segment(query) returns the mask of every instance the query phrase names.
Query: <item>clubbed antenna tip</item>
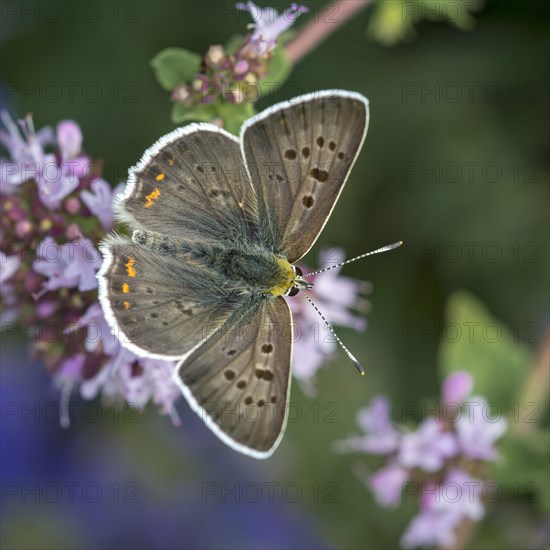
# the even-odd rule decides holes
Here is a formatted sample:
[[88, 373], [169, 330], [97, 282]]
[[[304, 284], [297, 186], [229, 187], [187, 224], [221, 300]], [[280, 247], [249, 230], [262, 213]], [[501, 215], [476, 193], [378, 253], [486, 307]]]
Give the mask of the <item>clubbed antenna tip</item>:
[[388, 251], [395, 249], [403, 245], [403, 241], [399, 241], [394, 243], [380, 248], [370, 252], [368, 252], [335, 265], [327, 267], [323, 269], [303, 275], [304, 278], [316, 275], [328, 271], [332, 269], [338, 268], [369, 256]]

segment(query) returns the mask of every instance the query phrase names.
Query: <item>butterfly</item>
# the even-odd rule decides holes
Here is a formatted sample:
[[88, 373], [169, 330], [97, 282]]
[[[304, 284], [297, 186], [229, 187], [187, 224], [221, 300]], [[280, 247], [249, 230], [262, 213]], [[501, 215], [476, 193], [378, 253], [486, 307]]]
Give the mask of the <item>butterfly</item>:
[[101, 306], [112, 330], [126, 347], [140, 356], [178, 360], [174, 377], [191, 407], [224, 442], [241, 452], [259, 459], [271, 456], [284, 434], [291, 381], [292, 315], [284, 297], [312, 287], [294, 264], [311, 249], [330, 216], [364, 142], [369, 120], [369, 102], [362, 94], [335, 89], [304, 95], [275, 105], [245, 122], [238, 138], [212, 124], [198, 123], [179, 128], [159, 139], [129, 172], [129, 181], [116, 208], [117, 218], [133, 231], [131, 238], [112, 234], [100, 244], [105, 259], [98, 274]]

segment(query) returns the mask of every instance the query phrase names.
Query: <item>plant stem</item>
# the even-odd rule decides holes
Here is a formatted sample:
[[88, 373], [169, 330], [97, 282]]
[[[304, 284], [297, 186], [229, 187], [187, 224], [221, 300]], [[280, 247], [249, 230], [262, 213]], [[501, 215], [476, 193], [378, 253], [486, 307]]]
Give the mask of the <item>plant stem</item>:
[[475, 525], [471, 519], [465, 518], [460, 524], [457, 529], [456, 534], [456, 538], [453, 545], [444, 545], [439, 547], [439, 550], [463, 550], [468, 547], [468, 543], [473, 533]]
[[285, 47], [288, 58], [292, 64], [296, 64], [306, 55], [322, 42], [326, 38], [356, 13], [370, 4], [374, 0], [339, 0], [335, 3], [330, 3], [321, 14], [315, 16], [313, 20], [306, 24], [296, 37]]

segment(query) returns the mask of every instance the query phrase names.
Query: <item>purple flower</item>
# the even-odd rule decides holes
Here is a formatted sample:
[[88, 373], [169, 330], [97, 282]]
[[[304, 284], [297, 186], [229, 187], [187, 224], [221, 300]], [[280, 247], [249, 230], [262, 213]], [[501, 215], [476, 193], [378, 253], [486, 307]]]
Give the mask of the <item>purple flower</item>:
[[105, 229], [111, 229], [113, 225], [113, 202], [116, 196], [123, 191], [125, 184], [123, 183], [112, 189], [109, 183], [102, 179], [97, 179], [91, 183], [92, 191], [86, 190], [82, 191], [80, 195], [82, 200], [92, 214], [98, 217]]
[[77, 188], [79, 184], [79, 172], [77, 169], [80, 165], [79, 161], [62, 161], [61, 166], [57, 164], [55, 155], [50, 154], [45, 156], [44, 163], [39, 171], [35, 176], [41, 202], [49, 209], [54, 210], [59, 208], [63, 199]]
[[82, 352], [64, 360], [61, 364], [55, 375], [55, 380], [57, 384], [61, 386], [60, 401], [60, 423], [61, 427], [66, 428], [70, 426], [69, 404], [71, 391], [75, 384], [81, 380], [85, 361], [85, 356]]
[[1, 110], [0, 117], [5, 129], [0, 130], [0, 141], [9, 152], [10, 160], [0, 158], [0, 193], [5, 194], [10, 194], [14, 192], [17, 186], [31, 179], [38, 179], [46, 158], [44, 151], [44, 146], [55, 143], [52, 128], [46, 127], [35, 133], [34, 125], [30, 114], [24, 120], [20, 121], [21, 131], [13, 121], [7, 111]]
[[93, 399], [101, 393], [105, 400], [111, 403], [114, 402], [122, 396], [121, 382], [119, 378], [119, 372], [123, 364], [127, 364], [131, 365], [135, 359], [135, 355], [131, 352], [118, 344], [112, 352], [109, 361], [103, 365], [93, 377], [83, 381], [80, 386], [80, 393], [83, 398], [89, 400]]
[[428, 419], [419, 426], [415, 432], [405, 434], [402, 439], [399, 449], [398, 458], [399, 462], [406, 468], [411, 468], [418, 467], [427, 472], [434, 472], [442, 468], [446, 459], [454, 456], [457, 452], [457, 443], [453, 434], [442, 431], [442, 425], [434, 419]]
[[[323, 314], [337, 325], [350, 327], [358, 331], [364, 331], [367, 326], [366, 320], [361, 316], [353, 315], [352, 308], [364, 312], [369, 310], [371, 304], [360, 296], [371, 292], [372, 284], [363, 281], [359, 281], [340, 275], [342, 267], [338, 267], [316, 276], [313, 280], [315, 286], [312, 293], [323, 305]], [[343, 249], [328, 249], [322, 251], [321, 267], [324, 268], [344, 262], [345, 256]], [[302, 302], [312, 309], [303, 297]]]
[[481, 496], [482, 484], [480, 480], [473, 478], [461, 469], [455, 468], [448, 473], [444, 483], [438, 487], [435, 500], [432, 501], [431, 505], [433, 510], [443, 513], [449, 513], [460, 514], [463, 518], [468, 518], [474, 521], [478, 521], [482, 519], [485, 513]]
[[[317, 313], [302, 294], [287, 298], [294, 317], [295, 338], [293, 353], [293, 373], [302, 384], [304, 390], [309, 393], [313, 392], [312, 380], [320, 366], [332, 357], [337, 348], [337, 344]], [[367, 321], [354, 313], [353, 309], [367, 310], [369, 303], [360, 296], [370, 290], [370, 284], [339, 275], [340, 268], [325, 272], [311, 279], [315, 286], [308, 294], [329, 321], [341, 326], [347, 326], [359, 331], [365, 330]], [[338, 250], [330, 255], [324, 253], [321, 267], [323, 268], [340, 263], [344, 257], [343, 251]]]
[[455, 543], [456, 529], [465, 518], [475, 521], [481, 520], [485, 512], [481, 498], [481, 482], [459, 469], [453, 469], [448, 474], [443, 484], [429, 483], [424, 487], [421, 499], [421, 512], [414, 518], [401, 538], [401, 545], [405, 548], [413, 548], [419, 546], [431, 546], [435, 545], [445, 547], [451, 546]]
[[[161, 413], [170, 415], [174, 424], [180, 423], [175, 407], [175, 402], [182, 394], [173, 379], [174, 362], [140, 358], [120, 345], [112, 357], [98, 372], [96, 376], [82, 383], [80, 389], [82, 397], [86, 399], [94, 399], [99, 393], [108, 403], [123, 399], [136, 408], [142, 409], [150, 399], [157, 405], [161, 406]], [[135, 373], [135, 365], [141, 368], [141, 373]]]
[[34, 261], [33, 266], [34, 271], [48, 278], [43, 285], [43, 290], [37, 297], [50, 290], [56, 290], [63, 287], [68, 288], [77, 288], [83, 292], [97, 288], [96, 272], [101, 264], [101, 258], [97, 250], [89, 239], [82, 239], [59, 246], [49, 235], [41, 243], [37, 249], [37, 255], [39, 259]]
[[118, 353], [120, 347], [120, 343], [118, 339], [112, 332], [105, 318], [102, 310], [98, 303], [94, 303], [89, 307], [84, 316], [80, 318], [77, 325], [74, 329], [79, 328], [86, 328], [86, 332], [85, 349], [90, 352], [96, 351], [101, 343], [105, 354], [112, 357]]
[[466, 407], [465, 411], [456, 423], [456, 429], [458, 442], [461, 452], [470, 458], [490, 461], [498, 458], [498, 454], [494, 447], [494, 443], [505, 433], [507, 427], [507, 423], [505, 419], [501, 417], [492, 417], [489, 413], [489, 407], [487, 402], [484, 398], [477, 396], [473, 396], [465, 403]]
[[2, 306], [2, 310], [0, 314], [0, 326], [16, 321], [19, 310], [17, 296], [13, 290], [13, 286], [6, 282], [16, 273], [21, 264], [20, 258], [16, 255], [8, 256], [0, 251], [0, 299]]
[[174, 363], [170, 361], [159, 360], [146, 358], [139, 361], [143, 371], [141, 375], [131, 377], [127, 381], [125, 393], [126, 400], [130, 403], [137, 403], [140, 408], [144, 407], [147, 401], [151, 399], [155, 405], [160, 406], [162, 414], [168, 414], [171, 418], [174, 424], [179, 424], [179, 419], [174, 404], [181, 394], [180, 390], [173, 380]]
[[271, 7], [261, 8], [255, 5], [251, 0], [246, 3], [239, 3], [236, 5], [237, 9], [248, 11], [251, 15], [254, 21], [253, 25], [255, 29], [248, 46], [250, 53], [257, 57], [265, 56], [275, 47], [277, 39], [282, 33], [289, 29], [300, 15], [309, 11], [306, 7], [294, 3], [280, 15], [275, 9]]
[[446, 403], [455, 403], [460, 405], [471, 392], [473, 385], [473, 381], [471, 375], [464, 371], [456, 371], [446, 377], [443, 383], [442, 393], [443, 401]]
[[82, 132], [78, 124], [72, 120], [64, 120], [59, 123], [57, 127], [57, 142], [61, 152], [63, 160], [69, 160], [77, 157], [77, 155], [81, 152], [81, 148], [83, 140]]
[[21, 260], [18, 256], [14, 255], [8, 257], [7, 255], [0, 251], [0, 288], [6, 281], [12, 277], [19, 268], [21, 264]]
[[35, 133], [33, 121], [30, 115], [20, 122], [21, 132], [7, 112], [3, 110], [0, 115], [6, 130], [0, 131], [0, 140], [10, 153], [11, 160], [0, 159], [0, 192], [11, 195], [15, 190], [15, 186], [32, 179], [36, 181], [41, 202], [49, 209], [59, 209], [62, 200], [79, 186], [79, 178], [86, 174], [90, 160], [85, 156], [76, 157], [81, 151], [82, 134], [77, 124], [73, 121], [62, 121], [57, 128], [57, 138], [61, 156], [60, 164], [55, 154], [45, 154], [44, 147], [56, 143], [52, 129], [48, 126]]
[[358, 451], [374, 454], [388, 454], [397, 450], [402, 435], [394, 426], [389, 415], [389, 402], [385, 397], [377, 396], [372, 399], [370, 406], [359, 411], [357, 418], [358, 423], [364, 432], [365, 436], [357, 436], [349, 438], [339, 443], [337, 447], [341, 450], [348, 448]]
[[392, 463], [379, 470], [371, 476], [368, 482], [368, 487], [372, 490], [379, 505], [392, 508], [397, 506], [400, 502], [401, 498], [403, 485], [409, 478], [409, 472], [405, 469], [394, 463]]
[[112, 333], [99, 305], [94, 303], [79, 321], [77, 328], [86, 328], [86, 340], [85, 347], [87, 351], [95, 351], [101, 346], [108, 360], [93, 377], [81, 383], [80, 392], [83, 398], [92, 399], [101, 394], [105, 401], [114, 402], [123, 399], [136, 408], [143, 409], [150, 399], [161, 408], [161, 413], [170, 415], [175, 425], [180, 422], [174, 404], [181, 394], [173, 379], [174, 362], [139, 357], [122, 346], [117, 337]]
[[401, 537], [400, 543], [403, 548], [427, 547], [432, 546], [449, 547], [455, 542], [455, 531], [457, 527], [462, 519], [461, 513], [442, 513], [425, 509], [415, 516]]

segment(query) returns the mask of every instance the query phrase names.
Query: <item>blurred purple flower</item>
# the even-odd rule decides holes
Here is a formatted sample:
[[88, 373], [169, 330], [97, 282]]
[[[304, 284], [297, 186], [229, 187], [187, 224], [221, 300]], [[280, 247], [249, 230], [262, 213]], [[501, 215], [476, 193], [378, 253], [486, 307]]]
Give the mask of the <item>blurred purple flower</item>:
[[[300, 293], [287, 299], [293, 314], [293, 321], [296, 333], [293, 351], [293, 374], [302, 384], [303, 389], [308, 393], [313, 392], [312, 381], [318, 369], [332, 357], [337, 347], [335, 340], [323, 323], [318, 314], [304, 296]], [[337, 268], [309, 279], [314, 283], [314, 288], [308, 293], [326, 318], [332, 323], [341, 326], [346, 326], [358, 331], [364, 331], [367, 323], [363, 317], [355, 314], [354, 310], [367, 311], [370, 303], [361, 296], [371, 290], [371, 284], [338, 275], [342, 268]], [[322, 255], [321, 269], [340, 263], [344, 258], [344, 252], [339, 249]], [[307, 267], [301, 266], [306, 274]]]
[[421, 424], [415, 432], [405, 434], [401, 441], [398, 454], [398, 460], [404, 467], [409, 468], [419, 467], [427, 472], [435, 472], [443, 467], [445, 460], [453, 456], [457, 453], [458, 448], [455, 436], [451, 433], [442, 431], [442, 424], [438, 422], [433, 418], [429, 418]]
[[20, 258], [18, 256], [14, 255], [8, 257], [7, 255], [0, 251], [0, 288], [6, 281], [12, 277], [19, 268], [21, 264]]
[[309, 11], [307, 7], [294, 3], [281, 14], [271, 7], [261, 8], [255, 5], [251, 0], [245, 3], [239, 3], [236, 5], [237, 9], [248, 11], [254, 21], [253, 25], [255, 29], [247, 48], [247, 54], [249, 53], [259, 57], [266, 55], [275, 47], [277, 39], [282, 33], [289, 29], [300, 15]]
[[79, 178], [85, 175], [89, 164], [89, 159], [85, 156], [76, 156], [81, 152], [82, 134], [80, 129], [74, 121], [62, 121], [57, 128], [57, 143], [60, 150], [60, 159], [54, 154], [45, 154], [44, 146], [57, 144], [50, 126], [36, 132], [31, 115], [20, 121], [21, 132], [7, 112], [3, 110], [0, 115], [6, 130], [0, 131], [0, 140], [9, 152], [11, 160], [0, 159], [0, 192], [11, 195], [15, 190], [16, 186], [32, 179], [36, 181], [41, 202], [49, 209], [54, 210], [59, 209], [62, 200], [79, 186]]
[[102, 179], [97, 179], [91, 183], [92, 191], [87, 190], [83, 190], [80, 195], [82, 200], [92, 214], [99, 218], [101, 223], [105, 229], [111, 229], [113, 225], [113, 202], [116, 196], [124, 190], [125, 185], [123, 182], [113, 189], [109, 183]]
[[377, 396], [372, 399], [370, 406], [360, 410], [357, 416], [357, 422], [366, 435], [351, 437], [336, 443], [336, 449], [341, 451], [346, 450], [354, 450], [374, 454], [389, 454], [395, 452], [398, 448], [400, 440], [402, 436], [401, 432], [397, 430], [391, 420], [389, 413], [390, 406], [388, 401], [385, 397]]
[[96, 272], [101, 265], [101, 258], [97, 250], [89, 239], [81, 239], [59, 246], [52, 237], [46, 237], [37, 248], [37, 255], [39, 259], [34, 261], [33, 266], [34, 271], [48, 278], [38, 296], [42, 295], [46, 292], [64, 287], [71, 288], [77, 287], [82, 292], [97, 288]]
[[119, 345], [109, 362], [102, 367], [94, 377], [83, 382], [80, 387], [81, 395], [86, 399], [92, 399], [101, 394], [104, 399], [110, 403], [123, 399], [133, 406], [141, 410], [149, 400], [160, 406], [162, 414], [168, 414], [176, 425], [180, 423], [175, 407], [175, 402], [182, 393], [173, 380], [174, 363], [169, 361], [141, 358]]
[[456, 429], [458, 442], [461, 452], [470, 458], [490, 461], [498, 458], [498, 454], [494, 447], [495, 442], [504, 434], [507, 428], [507, 423], [505, 419], [501, 417], [491, 417], [488, 413], [489, 407], [487, 402], [484, 398], [477, 396], [472, 396], [466, 403], [467, 407], [466, 410], [456, 422]]
[[436, 496], [431, 505], [433, 510], [443, 513], [448, 513], [459, 514], [464, 518], [468, 518], [474, 521], [478, 521], [483, 518], [485, 511], [483, 506], [481, 492], [482, 488], [482, 484], [480, 480], [473, 478], [463, 470], [458, 468], [453, 468], [447, 475], [444, 482], [437, 490]]
[[39, 167], [35, 177], [41, 202], [50, 210], [54, 210], [59, 209], [62, 200], [77, 188], [80, 182], [80, 175], [75, 168], [77, 163], [62, 161], [60, 167], [54, 154], [49, 154], [45, 156], [43, 165]]
[[2, 325], [14, 322], [18, 315], [19, 310], [17, 298], [12, 285], [7, 282], [16, 272], [19, 268], [21, 264], [20, 258], [16, 255], [8, 256], [0, 251], [0, 302], [2, 306], [0, 313], [0, 330]]
[[35, 132], [34, 126], [31, 115], [27, 115], [25, 119], [20, 121], [21, 131], [15, 124], [7, 111], [1, 110], [0, 117], [5, 129], [0, 129], [0, 141], [9, 153], [10, 159], [0, 159], [0, 193], [5, 194], [10, 194], [14, 192], [17, 186], [30, 179], [39, 177], [41, 169], [45, 161], [44, 146], [55, 143], [53, 131], [49, 126]]
[[59, 123], [57, 127], [57, 142], [61, 152], [63, 160], [69, 160], [77, 157], [77, 155], [81, 152], [81, 148], [83, 140], [82, 132], [78, 124], [72, 120], [64, 120]]
[[409, 472], [395, 463], [392, 463], [379, 470], [369, 478], [368, 485], [372, 490], [379, 505], [392, 508], [397, 506], [401, 500], [403, 485], [409, 478]]
[[[363, 313], [367, 312], [371, 304], [360, 296], [372, 292], [372, 285], [364, 281], [359, 281], [339, 274], [343, 267], [338, 267], [314, 277], [312, 280], [315, 285], [312, 295], [324, 304], [323, 314], [337, 325], [350, 327], [358, 331], [364, 331], [367, 327], [367, 323], [364, 317], [353, 314], [351, 310], [355, 309]], [[343, 249], [333, 249], [322, 250], [321, 259], [321, 269], [342, 263], [346, 258]], [[311, 305], [307, 304], [310, 310]]]
[[60, 400], [60, 426], [67, 429], [70, 425], [70, 411], [69, 406], [70, 396], [72, 389], [81, 379], [85, 361], [85, 356], [82, 352], [64, 360], [55, 374], [55, 382], [61, 387]]
[[[506, 421], [501, 418], [490, 418], [487, 412], [488, 404], [482, 397], [472, 397], [466, 402], [473, 385], [471, 377], [467, 372], [454, 372], [444, 380], [442, 392], [444, 403], [464, 404], [461, 413], [455, 423], [440, 422], [435, 418], [428, 418], [418, 426], [416, 431], [402, 434], [394, 427], [389, 418], [389, 403], [384, 397], [375, 398], [369, 407], [359, 412], [359, 422], [368, 436], [361, 438], [351, 438], [337, 444], [336, 450], [346, 450], [350, 448], [372, 454], [388, 454], [386, 465], [365, 480], [365, 476], [360, 476], [364, 483], [374, 494], [379, 506], [394, 507], [398, 505], [402, 486], [408, 480], [422, 480], [421, 511], [413, 519], [401, 537], [400, 546], [407, 548], [438, 546], [447, 548], [455, 545], [456, 531], [464, 520], [479, 521], [484, 517], [485, 511], [481, 497], [482, 489], [481, 481], [470, 476], [468, 472], [457, 467], [456, 464], [478, 467], [471, 459], [486, 461], [494, 460], [498, 456], [493, 444], [506, 431]], [[420, 474], [417, 469], [428, 472]], [[390, 442], [386, 446], [385, 437]]]
[[416, 516], [415, 516], [400, 539], [401, 546], [406, 549], [410, 548], [436, 546], [445, 547], [449, 547], [455, 542], [455, 531], [462, 519], [461, 514], [453, 512], [447, 513], [443, 513], [428, 509], [424, 509]]
[[456, 371], [446, 377], [443, 383], [442, 393], [443, 401], [446, 403], [453, 403], [460, 405], [471, 392], [473, 385], [473, 381], [471, 375], [464, 371]]
[[[77, 123], [68, 119], [57, 124], [56, 140], [50, 127], [35, 133], [31, 116], [27, 117], [19, 129], [6, 112], [1, 112], [3, 127], [0, 133], [1, 142], [7, 149], [11, 159], [1, 159], [2, 221], [0, 264], [1, 323], [19, 321], [25, 326], [34, 326], [47, 318], [60, 325], [69, 327], [56, 342], [39, 340], [33, 349], [42, 358], [61, 390], [61, 425], [69, 425], [68, 406], [72, 389], [80, 384], [83, 397], [91, 398], [99, 393], [108, 400], [127, 398], [141, 408], [151, 399], [177, 423], [178, 418], [173, 405], [180, 392], [172, 377], [174, 363], [140, 358], [123, 348], [117, 337], [112, 334], [93, 291], [97, 288], [96, 272], [101, 264], [101, 257], [92, 242], [98, 241], [113, 224], [112, 204], [114, 196], [122, 190], [123, 184], [113, 190], [99, 175], [92, 177], [87, 172], [91, 160], [82, 152], [83, 135]], [[20, 242], [36, 253], [34, 261], [27, 255], [22, 269], [24, 276], [13, 278], [20, 265], [19, 257], [4, 254], [13, 242]], [[82, 204], [87, 206], [92, 216], [83, 223]], [[58, 146], [55, 153], [45, 153], [44, 145]], [[71, 333], [81, 329], [84, 337], [74, 338]], [[78, 188], [80, 196], [67, 196]], [[40, 299], [47, 291], [52, 293], [47, 299]], [[32, 180], [36, 185], [19, 185]], [[72, 220], [66, 215], [82, 217]]]
[[160, 407], [162, 413], [170, 415], [175, 425], [180, 422], [173, 403], [182, 395], [173, 378], [174, 363], [170, 361], [156, 360], [140, 357], [123, 347], [117, 337], [112, 333], [99, 305], [95, 303], [88, 308], [85, 314], [71, 330], [86, 329], [86, 338], [85, 349], [89, 352], [96, 352], [101, 349], [107, 357], [107, 361], [93, 377], [82, 382], [80, 386], [81, 396], [86, 399], [92, 399], [101, 394], [104, 400], [110, 403], [125, 399], [130, 405], [142, 410], [150, 399]]
[[80, 318], [77, 324], [72, 330], [81, 329], [86, 329], [85, 349], [89, 352], [97, 351], [101, 343], [103, 348], [103, 352], [110, 357], [114, 356], [118, 351], [120, 347], [120, 343], [117, 337], [112, 333], [110, 328], [98, 303], [94, 303], [89, 307], [84, 316]]
[[429, 483], [424, 487], [421, 499], [421, 511], [412, 521], [401, 538], [401, 545], [405, 548], [413, 548], [419, 546], [440, 546], [447, 547], [455, 544], [456, 530], [460, 523], [466, 518], [476, 521], [482, 520], [485, 512], [481, 498], [482, 483], [459, 468], [450, 470], [442, 484]]

